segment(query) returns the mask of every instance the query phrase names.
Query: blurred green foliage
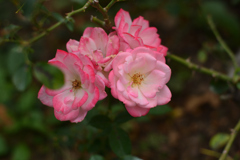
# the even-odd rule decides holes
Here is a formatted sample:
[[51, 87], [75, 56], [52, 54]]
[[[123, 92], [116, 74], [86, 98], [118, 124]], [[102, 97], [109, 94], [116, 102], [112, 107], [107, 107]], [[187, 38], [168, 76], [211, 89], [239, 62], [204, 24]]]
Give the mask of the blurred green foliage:
[[[79, 8], [85, 4], [86, 0], [73, 0], [69, 1], [63, 0], [0, 0], [0, 114], [0, 159], [24, 160], [37, 159], [88, 159], [92, 160], [113, 159], [117, 155], [126, 160], [138, 160], [140, 159], [131, 155], [130, 140], [125, 130], [121, 129], [118, 124], [127, 130], [135, 124], [127, 126], [125, 122], [153, 123], [152, 117], [157, 118], [172, 112], [171, 105], [159, 106], [151, 110], [147, 116], [134, 120], [125, 110], [123, 105], [113, 99], [107, 99], [98, 103], [94, 109], [90, 111], [83, 122], [76, 124], [58, 121], [54, 116], [53, 109], [45, 106], [36, 98], [42, 83], [50, 87], [57, 88], [62, 85], [63, 75], [57, 71], [50, 73], [54, 77], [51, 82], [42, 70], [49, 72], [54, 69], [45, 63], [41, 63], [53, 58], [57, 49], [66, 50], [66, 42], [70, 39], [79, 40], [85, 27], [97, 26], [90, 21], [91, 14], [101, 19], [101, 14], [94, 8], [90, 7], [87, 11], [76, 16], [35, 43], [30, 46], [26, 46], [21, 42], [28, 40], [42, 32], [55, 23], [62, 20], [66, 13]], [[163, 44], [168, 47], [169, 51], [187, 58], [192, 56], [194, 62], [210, 65], [214, 55], [219, 62], [228, 62], [221, 47], [217, 42], [206, 21], [206, 15], [211, 15], [220, 33], [235, 52], [238, 48], [240, 40], [239, 0], [223, 1], [225, 0], [212, 1], [204, 0], [200, 1], [184, 0], [128, 0], [116, 4], [109, 10], [109, 15], [112, 21], [116, 13], [121, 8], [128, 10], [133, 18], [140, 15], [150, 20], [150, 25], [157, 27]], [[169, 86], [175, 97], [181, 94], [188, 84], [189, 80], [192, 76], [192, 72], [181, 66], [168, 62], [173, 71]], [[155, 148], [167, 140], [165, 135], [150, 134], [141, 145], [143, 149], [133, 148], [135, 154], [139, 150], [143, 152], [150, 147]], [[219, 93], [225, 92], [229, 86], [213, 79], [212, 89]], [[226, 139], [227, 136], [213, 139], [211, 145], [214, 148], [223, 143], [220, 139]], [[109, 115], [107, 105], [110, 100], [114, 102]], [[99, 0], [104, 7], [109, 0]], [[75, 155], [77, 157], [70, 157], [68, 153]], [[112, 148], [115, 154], [110, 153]]]

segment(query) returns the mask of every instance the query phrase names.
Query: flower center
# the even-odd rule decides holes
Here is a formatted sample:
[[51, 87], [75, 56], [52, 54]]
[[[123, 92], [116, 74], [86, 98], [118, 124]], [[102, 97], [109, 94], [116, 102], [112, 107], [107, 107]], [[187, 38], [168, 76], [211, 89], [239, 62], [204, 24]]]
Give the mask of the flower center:
[[81, 82], [77, 80], [73, 80], [75, 81], [72, 81], [72, 85], [73, 89], [77, 89], [81, 88]]
[[139, 73], [135, 73], [131, 78], [132, 78], [133, 84], [134, 85], [141, 85], [141, 83], [144, 79], [143, 75]]

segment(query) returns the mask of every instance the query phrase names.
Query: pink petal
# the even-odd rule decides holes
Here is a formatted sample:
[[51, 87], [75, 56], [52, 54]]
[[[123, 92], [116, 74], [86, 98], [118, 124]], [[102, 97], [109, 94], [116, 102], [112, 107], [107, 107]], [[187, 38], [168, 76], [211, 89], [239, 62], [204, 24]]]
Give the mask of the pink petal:
[[78, 51], [79, 41], [73, 40], [71, 39], [67, 42], [66, 47], [69, 53], [70, 51], [71, 53], [75, 51]]
[[129, 33], [135, 37], [138, 37], [140, 31], [142, 27], [143, 26], [135, 25], [131, 25]]
[[104, 55], [103, 57], [103, 54], [101, 50], [95, 50], [94, 52], [93, 50], [92, 56], [95, 61], [98, 62], [103, 59]]
[[49, 62], [58, 61], [63, 62], [64, 56], [65, 58], [68, 54], [68, 53], [62, 50], [60, 50], [58, 49], [56, 53], [56, 55], [54, 59], [47, 61]]
[[71, 79], [72, 77], [72, 72], [66, 67], [68, 66], [64, 66], [66, 65], [59, 61], [52, 61], [48, 63], [50, 64], [57, 67], [58, 68], [64, 73], [64, 76], [65, 82]]
[[53, 96], [48, 95], [46, 92], [46, 87], [44, 86], [42, 86], [38, 93], [38, 98], [43, 104], [48, 106], [51, 107], [53, 106], [53, 101], [52, 103], [53, 97]]
[[139, 18], [134, 19], [132, 25], [137, 25], [142, 26], [141, 31], [149, 27], [149, 22], [146, 20], [141, 16], [137, 17]]
[[[142, 83], [144, 83], [141, 85], [146, 85], [146, 87], [153, 87], [155, 86], [151, 84], [154, 84], [156, 85], [156, 87], [161, 88], [164, 86], [165, 86], [166, 82], [165, 84], [166, 80], [166, 74], [163, 72], [158, 70], [154, 70], [148, 75], [146, 76], [148, 77], [145, 77]], [[150, 88], [153, 89], [155, 92], [155, 89], [154, 88]], [[142, 90], [144, 88], [143, 86]]]
[[114, 35], [110, 37], [109, 38], [109, 39], [107, 43], [106, 56], [106, 57], [112, 55], [116, 55], [119, 51], [119, 49], [120, 45], [118, 36]]
[[107, 78], [105, 80], [109, 82], [104, 82], [103, 78], [98, 75], [96, 75], [95, 78], [95, 84], [96, 86], [99, 90], [99, 100], [100, 100], [104, 99], [107, 95], [107, 93], [105, 91], [105, 85], [107, 84], [108, 87], [110, 87], [110, 83]]
[[157, 52], [158, 51], [165, 56], [167, 55], [168, 48], [162, 45], [161, 45], [157, 48]]
[[84, 31], [82, 38], [83, 37], [90, 37], [92, 32], [94, 28], [92, 27], [87, 27]]
[[75, 91], [75, 98], [72, 105], [72, 109], [76, 109], [80, 107], [86, 102], [88, 98], [88, 94], [85, 90], [81, 89], [77, 89], [79, 90]]
[[78, 57], [77, 55], [70, 53], [64, 58], [63, 63], [64, 61], [64, 63], [67, 67], [73, 74], [77, 74], [78, 72], [77, 73], [75, 66], [74, 68], [74, 64], [77, 65], [82, 68], [83, 67], [83, 63], [82, 62]]
[[146, 98], [141, 92], [138, 88], [137, 93], [138, 94], [136, 98], [136, 96], [133, 96], [129, 94], [129, 98], [137, 104], [143, 106], [149, 104], [148, 100]]
[[144, 116], [148, 113], [150, 109], [144, 108], [142, 108], [138, 106], [130, 107], [126, 106], [126, 108], [130, 115], [134, 117], [139, 117]]
[[92, 94], [88, 92], [88, 98], [86, 102], [81, 106], [81, 109], [88, 111], [92, 109], [96, 104], [99, 99], [99, 91], [97, 87], [95, 87], [94, 92]]
[[124, 22], [129, 24], [129, 27], [131, 25], [132, 21], [130, 16], [129, 13], [122, 9], [120, 9], [116, 15], [115, 18], [114, 22], [115, 21], [116, 28], [119, 28], [120, 23], [121, 19], [124, 19]]
[[87, 111], [80, 109], [79, 108], [79, 113], [77, 117], [74, 119], [69, 120], [73, 123], [77, 123], [83, 121], [85, 117], [86, 116], [88, 111]]
[[165, 72], [165, 79], [164, 83], [166, 84], [170, 79], [171, 75], [171, 70], [167, 64], [166, 66], [166, 64], [159, 61], [158, 61], [156, 66], [156, 70], [157, 69], [163, 72], [164, 74]]
[[90, 36], [95, 43], [97, 48], [97, 50], [101, 50], [104, 54], [105, 52], [105, 48], [108, 41], [108, 36], [106, 32], [101, 28], [100, 27], [96, 27], [94, 28], [93, 29], [91, 35], [92, 36]]
[[143, 43], [151, 46], [156, 46], [157, 48], [160, 44], [160, 42], [159, 35], [157, 33], [157, 29], [154, 27], [150, 27], [148, 28], [147, 28], [140, 33], [139, 36], [143, 41]]
[[69, 91], [71, 90], [67, 90], [53, 97], [53, 106], [56, 111], [61, 112], [64, 114], [65, 114], [69, 113], [72, 109], [72, 104], [74, 100], [75, 96], [74, 98], [74, 92]]
[[92, 58], [92, 52], [98, 49], [96, 45], [94, 40], [92, 38], [88, 37], [81, 37], [79, 45], [79, 50], [81, 54], [89, 56], [92, 60], [93, 56]]
[[60, 111], [55, 110], [57, 109], [54, 110], [54, 114], [57, 119], [61, 121], [66, 121], [70, 120], [75, 119], [78, 117], [79, 113], [79, 109], [80, 111], [79, 107], [78, 109], [69, 111], [69, 112], [65, 114]]
[[123, 33], [123, 37], [126, 42], [128, 43], [131, 48], [135, 48], [142, 45], [140, 40], [139, 42], [139, 39], [137, 39], [132, 35], [128, 33]]
[[159, 105], [163, 105], [168, 103], [171, 99], [172, 95], [168, 87], [165, 85], [161, 90], [160, 89], [158, 93], [157, 91], [157, 104]]
[[55, 90], [53, 90], [46, 88], [46, 93], [51, 96], [54, 96], [60, 93], [64, 92], [64, 91], [69, 89], [72, 88], [72, 85], [70, 81], [66, 81], [64, 85], [64, 86], [59, 89]]
[[118, 97], [118, 93], [117, 95], [118, 91], [117, 93], [116, 83], [117, 79], [116, 81], [116, 76], [114, 74], [113, 69], [109, 74], [109, 78], [108, 76], [110, 83], [111, 93], [113, 97], [117, 99]]

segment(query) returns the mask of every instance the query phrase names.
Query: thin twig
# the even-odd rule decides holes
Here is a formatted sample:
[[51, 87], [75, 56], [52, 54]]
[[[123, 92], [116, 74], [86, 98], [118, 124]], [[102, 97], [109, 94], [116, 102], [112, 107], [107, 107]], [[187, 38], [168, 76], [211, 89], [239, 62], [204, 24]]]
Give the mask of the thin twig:
[[[218, 72], [214, 70], [199, 66], [199, 65], [193, 63], [188, 60], [186, 60], [173, 54], [169, 54], [168, 52], [167, 57], [170, 59], [178, 62], [184, 65], [193, 70], [195, 70], [208, 75], [212, 76], [212, 77], [221, 79], [225, 81], [230, 81], [228, 82], [236, 83], [234, 79], [224, 74]], [[239, 78], [236, 80], [239, 81]]]
[[227, 53], [231, 59], [233, 63], [233, 65], [235, 69], [235, 71], [238, 66], [236, 59], [233, 52], [231, 50], [222, 38], [217, 30], [215, 25], [211, 17], [211, 16], [208, 15], [207, 18], [208, 23], [214, 34], [216, 38], [220, 44]]
[[94, 16], [91, 16], [90, 20], [98, 25], [103, 28], [105, 26], [105, 22], [101, 20]]
[[226, 158], [230, 149], [235, 138], [240, 129], [240, 119], [237, 124], [233, 130], [230, 132], [232, 132], [228, 141], [228, 142], [223, 151], [220, 158], [218, 159], [221, 160], [226, 160]]
[[[111, 31], [112, 29], [111, 21], [110, 20], [106, 9], [105, 11], [105, 8], [104, 8], [100, 5], [98, 0], [93, 0], [92, 5], [94, 7], [100, 11], [103, 16], [105, 24], [104, 27], [106, 30]], [[110, 4], [112, 2], [111, 0]]]
[[23, 41], [26, 42], [24, 43], [28, 45], [38, 40], [44, 36], [49, 32], [53, 30], [62, 24], [66, 22], [64, 21], [66, 20], [68, 21], [71, 17], [72, 16], [80, 12], [85, 12], [85, 10], [89, 7], [93, 0], [88, 0], [88, 2], [81, 8], [77, 10], [75, 10], [69, 13], [68, 12], [65, 18], [66, 19], [58, 22], [47, 29], [45, 29], [47, 30], [43, 32], [29, 40], [27, 41]]

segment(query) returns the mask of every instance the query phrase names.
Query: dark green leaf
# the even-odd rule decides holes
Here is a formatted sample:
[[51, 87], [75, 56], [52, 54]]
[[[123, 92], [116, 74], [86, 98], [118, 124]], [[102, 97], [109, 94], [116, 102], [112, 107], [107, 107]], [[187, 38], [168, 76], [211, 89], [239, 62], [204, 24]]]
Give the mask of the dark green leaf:
[[70, 18], [66, 21], [66, 25], [69, 30], [72, 31], [74, 30], [74, 19]]
[[14, 73], [12, 79], [13, 77], [13, 82], [16, 87], [19, 91], [24, 91], [31, 82], [32, 79], [31, 70], [30, 66], [24, 66], [20, 68]]
[[129, 114], [129, 113], [125, 111], [126, 112], [122, 112], [117, 115], [114, 121], [114, 123], [119, 124], [125, 123], [126, 122], [134, 118]]
[[157, 106], [153, 108], [150, 109], [149, 114], [156, 115], [163, 115], [168, 113], [172, 111], [171, 107], [168, 106], [168, 105], [165, 105], [161, 106]]
[[52, 65], [45, 63], [40, 62], [42, 63], [37, 63], [34, 67], [34, 74], [36, 78], [48, 88], [53, 89], [59, 89], [64, 83], [64, 76], [62, 72], [56, 67]]
[[126, 155], [128, 156], [124, 156], [123, 159], [124, 160], [143, 160], [139, 158], [131, 155]]
[[213, 149], [217, 149], [225, 145], [228, 141], [230, 137], [230, 135], [228, 134], [223, 133], [219, 133], [215, 135], [211, 138], [210, 143], [210, 147]]
[[90, 121], [89, 124], [97, 128], [102, 129], [106, 129], [111, 127], [112, 123], [110, 119], [106, 116], [102, 115], [98, 115], [94, 116]]
[[22, 144], [21, 144], [17, 146], [16, 147], [13, 151], [12, 158], [10, 159], [15, 160], [29, 160], [30, 158], [30, 150], [26, 145]]
[[204, 50], [200, 50], [198, 53], [198, 60], [202, 63], [206, 62], [207, 58], [207, 54]]
[[19, 69], [19, 67], [23, 65], [25, 60], [23, 52], [23, 48], [19, 46], [15, 46], [9, 51], [8, 56], [7, 62], [9, 72], [12, 74], [18, 69]]
[[54, 12], [53, 14], [52, 12], [52, 16], [58, 21], [64, 21], [65, 20], [64, 17], [63, 17], [59, 14]]
[[116, 155], [120, 157], [122, 157], [126, 155], [129, 155], [131, 152], [131, 143], [130, 139], [128, 135], [125, 131], [120, 128], [114, 128], [110, 133], [108, 139], [109, 139], [109, 143], [111, 148]]
[[218, 94], [222, 94], [228, 90], [229, 88], [229, 86], [227, 82], [226, 81], [218, 80], [214, 80], [216, 79], [212, 80], [211, 84], [210, 85], [210, 90], [211, 90], [216, 93]]
[[92, 155], [89, 160], [104, 160], [104, 158], [102, 156], [98, 155]]

